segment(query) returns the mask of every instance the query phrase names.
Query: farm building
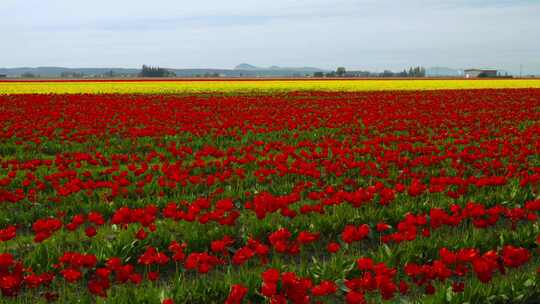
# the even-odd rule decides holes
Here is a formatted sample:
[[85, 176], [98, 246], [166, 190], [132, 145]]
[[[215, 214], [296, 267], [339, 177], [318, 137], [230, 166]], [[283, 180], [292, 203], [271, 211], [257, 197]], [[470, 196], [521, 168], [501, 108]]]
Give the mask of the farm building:
[[464, 70], [464, 74], [465, 78], [485, 78], [496, 77], [498, 76], [498, 72], [497, 70], [487, 69], [466, 69], [468, 70]]

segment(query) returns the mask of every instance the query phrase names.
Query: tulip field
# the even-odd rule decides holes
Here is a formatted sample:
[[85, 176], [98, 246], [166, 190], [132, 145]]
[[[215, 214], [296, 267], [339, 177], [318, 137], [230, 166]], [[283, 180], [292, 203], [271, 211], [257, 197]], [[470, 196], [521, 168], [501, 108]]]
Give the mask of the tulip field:
[[0, 82], [0, 303], [224, 303], [229, 304], [252, 303], [536, 303], [540, 297], [540, 80], [479, 80], [454, 83], [450, 80], [382, 81], [378, 84], [348, 81], [266, 83], [262, 81], [220, 83], [213, 87], [211, 82], [135, 82], [36, 82]]
[[94, 94], [112, 93], [125, 94], [178, 94], [201, 93], [226, 93], [230, 94], [245, 93], [259, 94], [265, 92], [314, 91], [346, 92], [369, 91], [385, 91], [392, 90], [407, 91], [453, 89], [495, 89], [540, 88], [540, 79], [476, 79], [472, 80], [458, 79], [432, 79], [422, 80], [394, 79], [390, 80], [374, 79], [356, 80], [352, 79], [336, 80], [317, 79], [313, 80], [299, 79], [289, 79], [273, 80], [255, 79], [219, 80], [191, 79], [177, 80], [163, 79], [159, 80], [151, 79], [136, 80], [132, 79], [123, 80], [119, 79], [113, 80], [81, 80], [75, 81], [56, 79], [58, 80], [7, 81], [0, 80], [0, 95], [13, 94]]

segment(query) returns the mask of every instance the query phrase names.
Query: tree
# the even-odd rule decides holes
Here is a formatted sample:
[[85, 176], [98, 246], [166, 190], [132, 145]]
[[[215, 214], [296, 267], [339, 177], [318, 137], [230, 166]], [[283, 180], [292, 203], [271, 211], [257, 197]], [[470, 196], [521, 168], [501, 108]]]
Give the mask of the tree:
[[336, 71], [336, 75], [339, 77], [341, 77], [345, 76], [346, 72], [346, 71], [345, 67], [338, 67]]
[[152, 67], [144, 65], [143, 64], [142, 69], [140, 75], [142, 77], [172, 77], [176, 76], [176, 74], [167, 70], [163, 68], [157, 67]]
[[106, 72], [103, 74], [105, 78], [106, 77], [111, 78], [115, 77], [116, 74], [115, 74], [113, 70], [109, 70], [111, 71]]
[[20, 75], [22, 76], [20, 77], [25, 78], [35, 78], [39, 76], [32, 73], [27, 72]]
[[322, 72], [314, 72], [313, 75], [313, 77], [321, 78], [324, 77], [324, 73]]
[[75, 72], [71, 72], [65, 71], [60, 74], [61, 79], [62, 78], [83, 78], [84, 76], [84, 74], [83, 73]]
[[407, 77], [425, 77], [426, 73], [426, 69], [420, 66], [416, 66], [418, 67], [410, 67], [408, 72], [407, 73]]
[[384, 70], [381, 76], [384, 77], [394, 77], [394, 73], [392, 71], [388, 70]]

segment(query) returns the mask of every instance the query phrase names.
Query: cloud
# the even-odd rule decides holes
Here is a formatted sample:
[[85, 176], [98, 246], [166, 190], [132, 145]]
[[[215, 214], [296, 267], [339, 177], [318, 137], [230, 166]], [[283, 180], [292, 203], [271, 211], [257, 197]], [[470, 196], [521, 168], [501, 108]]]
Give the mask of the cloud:
[[476, 66], [492, 66], [516, 71], [521, 63], [540, 71], [540, 65], [536, 54], [540, 46], [540, 20], [540, 3], [536, 1], [514, 0], [410, 0], [406, 2], [387, 0], [337, 0], [333, 1], [313, 0], [288, 1], [284, 0], [230, 1], [201, 0], [187, 4], [169, 0], [139, 1], [113, 1], [97, 0], [90, 2], [59, 0], [24, 1], [4, 0], [0, 5], [0, 30], [3, 34], [4, 47], [0, 49], [0, 66], [42, 65], [89, 66], [118, 66], [135, 67], [145, 63], [176, 67], [231, 67], [240, 62], [249, 62], [257, 65], [316, 66], [327, 68], [343, 65], [352, 68], [383, 69], [399, 69], [412, 65], [463, 67]]

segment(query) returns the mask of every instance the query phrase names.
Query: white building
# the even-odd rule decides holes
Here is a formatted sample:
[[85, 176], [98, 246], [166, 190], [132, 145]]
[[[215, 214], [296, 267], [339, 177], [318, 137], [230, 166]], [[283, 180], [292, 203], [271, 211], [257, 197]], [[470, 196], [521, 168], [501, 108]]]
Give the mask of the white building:
[[487, 69], [466, 69], [465, 71], [464, 69], [464, 74], [465, 78], [485, 78], [496, 77], [498, 76], [498, 72], [497, 70]]

